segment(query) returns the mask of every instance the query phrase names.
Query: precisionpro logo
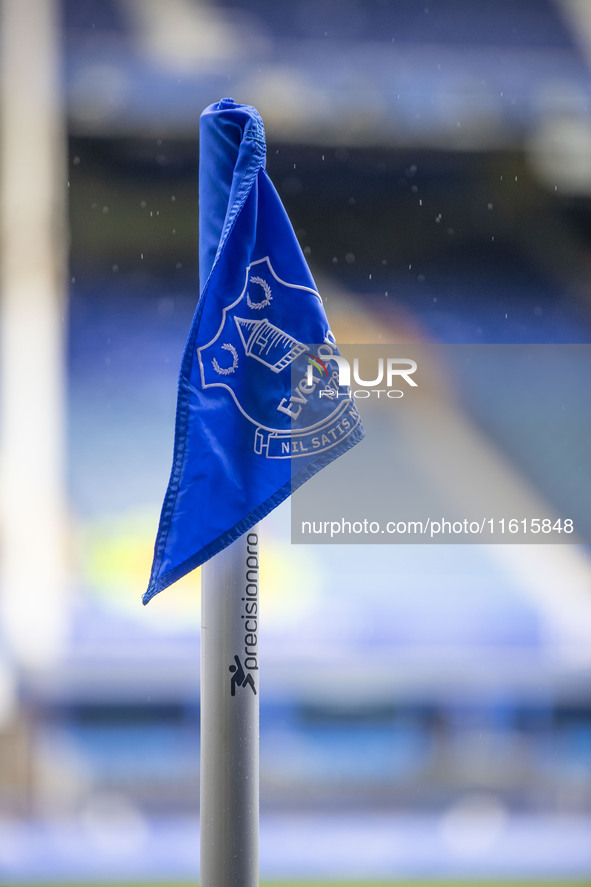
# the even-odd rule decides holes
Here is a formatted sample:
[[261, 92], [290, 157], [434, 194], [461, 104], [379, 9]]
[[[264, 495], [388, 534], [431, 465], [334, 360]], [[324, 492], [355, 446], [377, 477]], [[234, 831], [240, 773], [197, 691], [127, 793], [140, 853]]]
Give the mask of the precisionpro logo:
[[245, 566], [244, 585], [244, 593], [241, 598], [244, 635], [242, 649], [233, 656], [233, 662], [229, 665], [230, 679], [230, 693], [233, 698], [238, 688], [249, 688], [257, 696], [256, 679], [256, 674], [259, 668], [258, 663], [258, 619], [259, 605], [258, 601], [259, 581], [258, 534], [251, 531], [247, 537], [247, 554]]
[[[308, 358], [307, 377], [307, 385], [311, 387], [319, 380], [314, 378], [314, 369], [318, 370], [321, 380], [323, 375], [329, 379], [325, 387], [319, 390], [319, 397], [335, 398], [346, 397], [364, 398], [385, 396], [394, 399], [404, 397], [404, 390], [393, 386], [403, 383], [411, 387], [418, 387], [418, 383], [411, 377], [418, 369], [417, 361], [409, 358], [381, 357], [377, 359], [374, 378], [362, 378], [358, 358], [353, 358], [353, 368], [348, 360], [340, 355], [332, 355], [329, 361], [337, 364], [337, 370], [330, 375], [325, 364], [317, 357], [310, 354]], [[351, 376], [358, 387], [351, 389]]]

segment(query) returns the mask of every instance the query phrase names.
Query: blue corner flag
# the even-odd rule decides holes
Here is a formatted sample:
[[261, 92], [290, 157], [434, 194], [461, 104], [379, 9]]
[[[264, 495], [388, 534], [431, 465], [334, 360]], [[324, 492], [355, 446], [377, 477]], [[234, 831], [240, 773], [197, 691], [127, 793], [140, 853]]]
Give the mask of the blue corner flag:
[[266, 145], [262, 119], [253, 107], [225, 99], [203, 110], [200, 123], [200, 219], [199, 252], [201, 292], [186, 345], [179, 378], [173, 466], [161, 514], [150, 581], [143, 603], [209, 559], [251, 528], [311, 476], [363, 438], [363, 431], [349, 390], [337, 387], [337, 350], [321, 300], [281, 200], [265, 170]]

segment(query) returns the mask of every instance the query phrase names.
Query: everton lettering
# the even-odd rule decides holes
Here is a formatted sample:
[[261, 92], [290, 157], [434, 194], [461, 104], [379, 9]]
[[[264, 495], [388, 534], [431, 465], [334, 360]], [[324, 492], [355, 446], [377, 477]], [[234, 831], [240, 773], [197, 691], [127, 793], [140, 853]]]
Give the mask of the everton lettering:
[[[326, 327], [316, 357], [309, 354], [309, 346], [303, 342], [306, 332], [299, 314], [286, 312], [286, 306], [303, 296], [321, 301], [317, 292], [309, 287], [287, 282], [277, 275], [267, 256], [253, 262], [246, 268], [243, 289], [232, 302], [223, 309], [223, 319], [214, 337], [197, 349], [202, 388], [223, 388], [244, 418], [253, 425], [253, 452], [268, 459], [306, 457], [333, 446], [359, 426], [359, 418], [343, 421], [352, 401], [351, 395], [338, 390], [336, 370], [333, 363], [331, 378], [325, 365], [340, 358], [333, 335]], [[322, 400], [324, 386], [328, 384], [338, 393], [339, 401]], [[306, 372], [311, 356], [321, 375]], [[294, 373], [298, 381], [294, 388], [289, 382]], [[262, 293], [263, 298], [254, 298], [253, 293]]]
[[306, 379], [302, 379], [299, 383], [294, 394], [291, 395], [289, 399], [283, 398], [277, 407], [277, 410], [289, 416], [294, 420], [298, 418], [304, 405], [308, 402], [309, 396], [313, 394], [317, 386], [322, 380], [317, 377], [313, 377], [312, 384], [309, 384]]
[[[309, 398], [315, 391], [318, 385], [323, 380], [319, 377], [313, 375], [313, 366], [308, 364], [306, 375], [297, 385], [295, 393], [291, 394], [289, 400], [283, 398], [277, 407], [277, 410], [289, 416], [293, 420], [297, 419], [300, 415], [303, 406], [308, 403]], [[333, 349], [334, 339], [331, 339], [332, 334], [329, 333], [324, 342], [318, 349], [319, 356], [325, 362], [331, 359], [336, 359], [336, 344]]]

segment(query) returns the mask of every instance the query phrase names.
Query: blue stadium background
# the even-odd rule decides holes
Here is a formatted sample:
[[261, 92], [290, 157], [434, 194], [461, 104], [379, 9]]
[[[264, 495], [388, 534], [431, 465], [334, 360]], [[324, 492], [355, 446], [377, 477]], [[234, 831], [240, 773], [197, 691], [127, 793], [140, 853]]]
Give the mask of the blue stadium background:
[[[269, 172], [283, 198], [334, 322], [353, 341], [358, 330], [386, 341], [589, 344], [591, 329], [591, 52], [572, 18], [572, 4], [539, 0], [438, 0], [318, 0], [298, 3], [111, 0], [63, 0], [63, 84], [69, 127], [69, 471], [74, 585], [69, 646], [58, 668], [21, 686], [22, 719], [11, 740], [26, 742], [30, 757], [21, 780], [3, 778], [5, 815], [0, 824], [0, 880], [41, 877], [64, 882], [73, 877], [196, 877], [198, 863], [199, 729], [199, 605], [196, 579], [141, 607], [158, 515], [170, 465], [178, 364], [197, 297], [198, 119], [203, 107], [226, 95], [259, 107], [267, 127]], [[263, 524], [261, 726], [261, 870], [263, 875], [591, 876], [591, 660], [550, 624], [545, 609], [489, 546], [290, 546], [287, 506]], [[588, 478], [581, 484], [575, 457], [551, 448], [517, 454], [503, 432], [501, 402], [479, 412], [465, 391], [465, 411], [495, 440], [503, 459], [527, 475], [547, 500], [588, 515]], [[568, 595], [568, 574], [555, 595]]]

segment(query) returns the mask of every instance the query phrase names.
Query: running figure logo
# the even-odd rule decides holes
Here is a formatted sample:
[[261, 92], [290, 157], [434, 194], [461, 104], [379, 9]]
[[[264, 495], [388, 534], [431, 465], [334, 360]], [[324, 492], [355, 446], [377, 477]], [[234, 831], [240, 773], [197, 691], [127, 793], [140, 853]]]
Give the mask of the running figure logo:
[[253, 678], [251, 674], [246, 674], [238, 655], [234, 655], [235, 664], [229, 666], [229, 670], [232, 674], [231, 681], [231, 696], [235, 696], [236, 691], [236, 687], [243, 687], [250, 686], [255, 695], [257, 695], [257, 693]]

